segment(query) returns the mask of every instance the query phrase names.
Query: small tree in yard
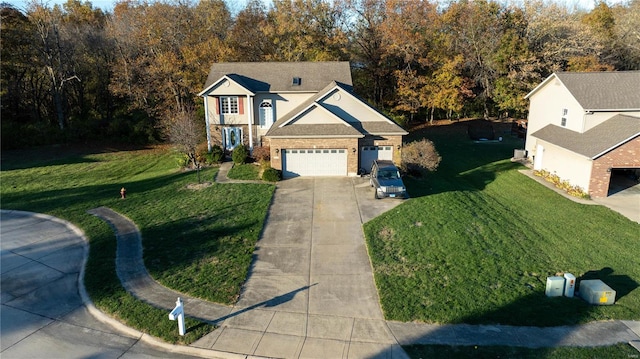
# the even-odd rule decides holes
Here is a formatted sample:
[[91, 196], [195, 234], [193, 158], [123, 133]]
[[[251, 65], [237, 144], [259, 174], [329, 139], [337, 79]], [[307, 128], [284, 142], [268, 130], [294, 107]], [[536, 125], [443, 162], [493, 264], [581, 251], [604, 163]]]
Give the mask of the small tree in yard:
[[201, 127], [200, 121], [197, 120], [195, 111], [192, 107], [188, 107], [171, 118], [165, 121], [164, 128], [165, 134], [169, 140], [178, 150], [186, 155], [192, 167], [196, 169], [198, 174], [198, 182], [201, 183], [200, 175], [201, 159], [198, 153], [198, 146], [204, 139], [204, 131]]
[[432, 141], [425, 139], [412, 142], [405, 146], [404, 147], [402, 153], [402, 163], [401, 168], [406, 173], [418, 175], [424, 174], [428, 171], [435, 171], [440, 163], [441, 159]]

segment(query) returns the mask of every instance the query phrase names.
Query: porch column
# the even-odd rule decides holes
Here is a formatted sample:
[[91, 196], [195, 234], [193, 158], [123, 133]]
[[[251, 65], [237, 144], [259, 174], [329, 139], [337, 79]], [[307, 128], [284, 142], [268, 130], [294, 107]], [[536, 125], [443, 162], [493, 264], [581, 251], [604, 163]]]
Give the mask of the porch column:
[[210, 129], [209, 115], [208, 106], [208, 95], [203, 95], [205, 114], [206, 134], [208, 152], [211, 152], [212, 148], [211, 138]]
[[252, 108], [252, 102], [250, 96], [251, 95], [246, 95], [247, 101], [248, 121], [249, 143], [249, 149], [251, 153], [253, 149], [253, 130], [252, 125], [254, 118], [254, 116]]

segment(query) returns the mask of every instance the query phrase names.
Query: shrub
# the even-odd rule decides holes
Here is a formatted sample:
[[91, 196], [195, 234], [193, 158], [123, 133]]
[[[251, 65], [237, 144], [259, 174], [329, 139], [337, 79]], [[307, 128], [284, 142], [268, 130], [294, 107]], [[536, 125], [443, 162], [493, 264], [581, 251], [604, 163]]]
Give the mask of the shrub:
[[427, 171], [435, 171], [441, 161], [441, 157], [436, 150], [433, 142], [427, 139], [423, 139], [421, 140], [412, 142], [404, 147], [402, 153], [402, 160], [401, 169], [407, 173], [420, 175]]
[[266, 169], [265, 169], [262, 175], [262, 179], [265, 181], [274, 182], [281, 180], [282, 176], [282, 172], [278, 170], [271, 167], [270, 167]]
[[239, 145], [233, 150], [232, 155], [232, 159], [235, 164], [242, 164], [246, 163], [246, 161], [249, 155], [249, 152], [246, 146], [242, 145]]
[[208, 152], [207, 156], [207, 160], [211, 163], [221, 163], [224, 157], [224, 153], [222, 149], [219, 145], [213, 145], [210, 152]]
[[256, 162], [261, 162], [259, 163], [271, 161], [270, 160], [270, 147], [268, 146], [262, 146], [258, 147], [253, 148], [253, 156], [252, 156]]
[[564, 191], [568, 194], [572, 196], [585, 199], [589, 199], [590, 195], [586, 192], [579, 186], [571, 185], [569, 181], [560, 179], [558, 175], [554, 173], [553, 174], [545, 170], [534, 170], [534, 175], [541, 177], [548, 182], [552, 183], [555, 187], [560, 189]]
[[189, 166], [190, 162], [190, 160], [188, 156], [184, 154], [180, 153], [175, 156], [175, 157], [177, 165], [181, 168], [186, 168]]

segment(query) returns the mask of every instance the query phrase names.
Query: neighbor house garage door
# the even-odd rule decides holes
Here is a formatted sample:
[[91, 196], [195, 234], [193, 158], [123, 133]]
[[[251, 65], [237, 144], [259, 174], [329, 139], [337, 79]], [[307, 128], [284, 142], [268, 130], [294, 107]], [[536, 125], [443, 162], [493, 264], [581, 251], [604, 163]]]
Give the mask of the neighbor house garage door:
[[346, 176], [347, 172], [347, 153], [345, 149], [288, 149], [282, 150], [283, 154], [283, 177], [310, 176]]
[[371, 170], [373, 160], [393, 160], [393, 150], [392, 146], [366, 146], [362, 147], [360, 164], [360, 168], [368, 174]]

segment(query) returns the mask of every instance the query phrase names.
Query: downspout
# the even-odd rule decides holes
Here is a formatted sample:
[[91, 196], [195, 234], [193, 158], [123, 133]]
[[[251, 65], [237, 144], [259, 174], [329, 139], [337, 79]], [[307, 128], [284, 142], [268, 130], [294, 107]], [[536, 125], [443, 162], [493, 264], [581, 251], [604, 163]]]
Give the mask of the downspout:
[[254, 117], [253, 111], [252, 108], [252, 102], [250, 97], [251, 96], [247, 94], [248, 120], [249, 143], [249, 147], [250, 153], [252, 153], [253, 147], [253, 133], [252, 124]]
[[212, 147], [210, 129], [209, 113], [208, 106], [208, 95], [204, 95], [203, 97], [204, 101], [205, 117], [206, 132], [207, 144], [208, 152], [212, 152]]

